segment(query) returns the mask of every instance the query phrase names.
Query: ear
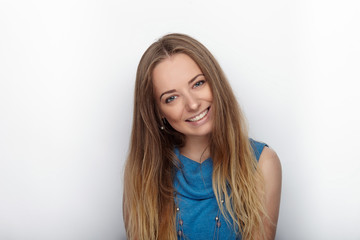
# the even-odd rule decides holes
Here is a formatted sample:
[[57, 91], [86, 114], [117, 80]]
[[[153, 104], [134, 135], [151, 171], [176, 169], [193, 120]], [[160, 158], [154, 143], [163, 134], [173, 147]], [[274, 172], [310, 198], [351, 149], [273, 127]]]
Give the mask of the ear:
[[163, 119], [164, 117], [164, 115], [163, 115], [157, 105], [155, 108], [155, 112], [156, 116], [160, 119]]

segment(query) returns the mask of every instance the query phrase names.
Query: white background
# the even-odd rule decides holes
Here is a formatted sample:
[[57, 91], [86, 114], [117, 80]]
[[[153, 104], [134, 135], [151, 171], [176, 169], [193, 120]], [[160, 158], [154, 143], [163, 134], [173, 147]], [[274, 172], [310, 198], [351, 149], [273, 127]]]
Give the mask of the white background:
[[221, 64], [248, 119], [251, 136], [267, 143], [276, 150], [281, 160], [283, 169], [283, 186], [277, 239], [360, 239], [360, 192], [359, 115], [360, 18], [359, 1], [339, 0], [211, 1], [207, 0], [189, 1], [155, 0], [119, 1], [0, 1], [0, 239], [11, 240], [106, 240], [125, 239], [122, 217], [122, 182], [123, 166], [127, 153], [132, 117], [133, 91], [136, 68], [142, 54], [151, 43], [164, 34], [174, 32], [186, 33], [205, 44]]

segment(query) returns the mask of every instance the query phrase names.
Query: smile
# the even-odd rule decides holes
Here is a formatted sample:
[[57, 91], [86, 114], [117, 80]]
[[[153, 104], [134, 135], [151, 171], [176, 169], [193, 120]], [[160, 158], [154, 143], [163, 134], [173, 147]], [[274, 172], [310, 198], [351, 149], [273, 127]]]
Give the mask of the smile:
[[187, 121], [194, 122], [198, 121], [202, 119], [206, 116], [209, 111], [209, 108], [211, 107], [209, 107], [202, 112], [196, 116], [186, 120]]

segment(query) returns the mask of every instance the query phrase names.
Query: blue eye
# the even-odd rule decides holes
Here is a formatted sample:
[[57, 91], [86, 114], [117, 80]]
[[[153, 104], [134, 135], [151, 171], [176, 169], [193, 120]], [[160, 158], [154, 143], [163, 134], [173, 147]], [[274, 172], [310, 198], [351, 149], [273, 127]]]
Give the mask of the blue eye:
[[176, 96], [172, 96], [170, 97], [165, 99], [165, 103], [169, 103], [173, 101], [178, 97]]
[[199, 87], [205, 83], [205, 80], [201, 80], [201, 81], [196, 82], [193, 87], [194, 88]]

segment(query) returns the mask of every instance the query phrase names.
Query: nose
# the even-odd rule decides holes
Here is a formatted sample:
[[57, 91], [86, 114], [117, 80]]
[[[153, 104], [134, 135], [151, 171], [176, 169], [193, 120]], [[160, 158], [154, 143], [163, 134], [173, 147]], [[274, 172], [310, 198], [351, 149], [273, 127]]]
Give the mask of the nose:
[[200, 106], [200, 101], [195, 97], [197, 96], [195, 96], [190, 93], [185, 97], [186, 104], [185, 102], [186, 108], [189, 111], [196, 111], [198, 110]]

